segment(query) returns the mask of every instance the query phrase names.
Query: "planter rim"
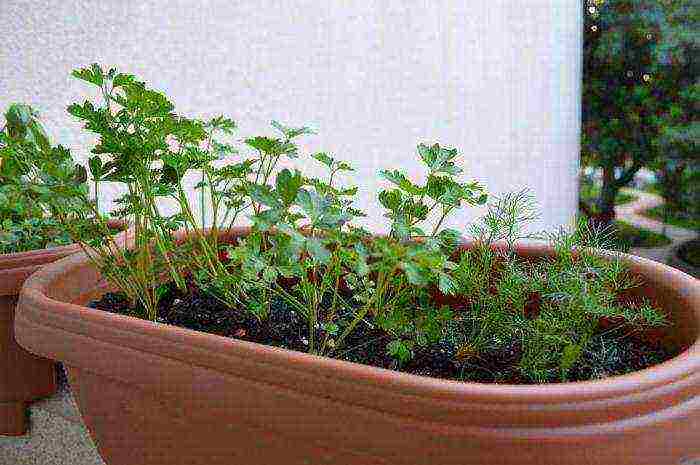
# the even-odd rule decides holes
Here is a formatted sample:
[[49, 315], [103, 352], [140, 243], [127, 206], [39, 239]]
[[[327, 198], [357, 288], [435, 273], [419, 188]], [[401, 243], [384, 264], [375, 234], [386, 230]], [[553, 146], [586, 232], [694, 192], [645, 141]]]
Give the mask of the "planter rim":
[[42, 265], [56, 260], [77, 252], [80, 247], [76, 244], [69, 244], [60, 246], [42, 249], [38, 249], [22, 252], [17, 252], [0, 255], [0, 296], [13, 295], [19, 293], [23, 281]]
[[[48, 297], [47, 291], [59, 277], [63, 279], [77, 268], [86, 266], [88, 258], [81, 252], [46, 265], [27, 280], [21, 294], [22, 317], [35, 324], [61, 329], [75, 329], [77, 320], [86, 335], [88, 328], [98, 328], [102, 335], [139, 335], [144, 338], [140, 346], [151, 345], [155, 349], [138, 349], [167, 358], [205, 366], [200, 357], [194, 363], [179, 353], [157, 349], [175, 341], [178, 345], [199, 347], [208, 352], [231, 358], [245, 358], [247, 354], [254, 354], [264, 360], [266, 364], [281, 366], [288, 370], [312, 372], [336, 378], [348, 379], [368, 385], [390, 385], [405, 394], [463, 402], [471, 398], [484, 402], [519, 404], [554, 404], [574, 398], [592, 401], [639, 394], [671, 384], [700, 373], [700, 340], [698, 334], [688, 349], [666, 362], [635, 372], [603, 379], [578, 382], [526, 385], [477, 383], [435, 378], [399, 372], [387, 369], [248, 342], [99, 310], [72, 303], [62, 302]], [[661, 279], [674, 281], [692, 304], [696, 317], [700, 322], [700, 281], [680, 271], [648, 259], [627, 254], [620, 254], [625, 262], [641, 270], [654, 271]], [[551, 251], [550, 247], [539, 244], [518, 244], [518, 252], [541, 254]], [[234, 228], [231, 232], [238, 235], [245, 234], [248, 228]], [[239, 353], [225, 353], [226, 348], [237, 348]]]
[[69, 244], [51, 247], [40, 249], [35, 249], [28, 251], [7, 253], [5, 254], [0, 254], [0, 260], [10, 260], [23, 259], [27, 257], [33, 257], [39, 255], [46, 255], [59, 253], [68, 250], [70, 250], [79, 246], [74, 243]]

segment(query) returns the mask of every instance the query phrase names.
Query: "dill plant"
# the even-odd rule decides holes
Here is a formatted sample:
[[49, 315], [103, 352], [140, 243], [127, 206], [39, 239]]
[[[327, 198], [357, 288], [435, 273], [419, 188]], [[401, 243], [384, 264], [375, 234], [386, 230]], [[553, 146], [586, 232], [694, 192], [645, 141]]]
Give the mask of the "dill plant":
[[[505, 195], [491, 206], [481, 222], [471, 229], [475, 242], [471, 249], [462, 254], [454, 276], [461, 294], [469, 299], [470, 308], [459, 321], [460, 351], [467, 358], [517, 343], [522, 351], [518, 369], [523, 377], [533, 382], [545, 382], [557, 379], [565, 381], [587, 347], [599, 333], [601, 318], [617, 322], [615, 329], [628, 336], [634, 332], [666, 324], [664, 315], [648, 302], [621, 302], [619, 296], [641, 284], [627, 270], [616, 253], [603, 253], [604, 249], [611, 248], [614, 233], [609, 229], [597, 229], [585, 221], [580, 221], [573, 231], [560, 230], [552, 234], [529, 234], [523, 232], [528, 222], [535, 217], [532, 197], [525, 191]], [[515, 242], [525, 239], [545, 240], [553, 246], [553, 254], [536, 261], [518, 257], [514, 252]], [[534, 299], [537, 308], [528, 308]], [[496, 247], [499, 242], [505, 247]]]

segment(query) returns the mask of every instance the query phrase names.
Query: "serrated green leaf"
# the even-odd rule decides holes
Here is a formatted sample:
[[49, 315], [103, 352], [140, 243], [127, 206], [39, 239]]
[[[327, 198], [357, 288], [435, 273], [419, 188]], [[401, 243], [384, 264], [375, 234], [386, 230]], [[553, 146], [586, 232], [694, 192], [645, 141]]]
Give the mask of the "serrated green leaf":
[[410, 283], [417, 286], [423, 286], [427, 284], [427, 280], [422, 271], [417, 265], [411, 262], [401, 262], [401, 267], [404, 271]]
[[409, 361], [413, 356], [411, 349], [407, 342], [400, 340], [393, 340], [387, 344], [386, 349], [388, 355], [397, 360], [401, 363], [405, 363]]
[[398, 186], [402, 190], [408, 193], [416, 195], [423, 193], [423, 188], [412, 183], [404, 174], [397, 170], [389, 171], [391, 170], [382, 170], [380, 173], [383, 177]]
[[277, 226], [279, 222], [282, 218], [282, 211], [278, 209], [272, 209], [264, 210], [257, 214], [251, 216], [251, 221], [252, 220], [256, 228], [261, 231], [268, 231], [273, 227]]
[[97, 86], [101, 86], [104, 82], [104, 74], [101, 67], [98, 64], [94, 63], [88, 68], [82, 68], [76, 69], [72, 71], [72, 76]]
[[119, 73], [114, 76], [112, 81], [112, 85], [114, 89], [127, 86], [131, 84], [135, 81], [135, 77], [133, 75], [121, 73]]
[[285, 168], [277, 176], [275, 181], [277, 193], [285, 205], [291, 205], [295, 200], [300, 189], [304, 182], [303, 176], [300, 171], [296, 170], [293, 172]]
[[89, 101], [85, 101], [82, 105], [75, 103], [71, 104], [67, 109], [68, 113], [78, 118], [83, 119], [89, 119], [95, 112], [93, 104]]
[[331, 255], [330, 251], [324, 246], [322, 240], [318, 238], [307, 238], [305, 244], [306, 249], [314, 260], [315, 261], [323, 264], [327, 264], [329, 262]]
[[447, 228], [442, 230], [438, 233], [438, 237], [441, 242], [446, 249], [451, 250], [459, 246], [462, 240], [462, 236], [461, 232], [455, 229]]
[[273, 208], [277, 209], [282, 207], [282, 203], [281, 203], [273, 191], [267, 186], [260, 185], [256, 184], [252, 184], [249, 188], [249, 193], [251, 198], [255, 201], [263, 205]]
[[434, 165], [437, 154], [431, 148], [431, 147], [425, 144], [419, 144], [417, 148], [420, 157], [424, 164], [430, 167]]
[[274, 154], [280, 152], [280, 140], [267, 137], [263, 136], [256, 136], [258, 137], [250, 138], [246, 139], [245, 142], [247, 145], [264, 153], [270, 154]]
[[328, 155], [329, 154], [323, 152], [319, 152], [312, 155], [313, 158], [319, 161], [328, 167], [331, 168], [333, 165], [334, 159]]
[[225, 134], [232, 134], [237, 128], [235, 121], [222, 115], [220, 115], [211, 119], [205, 126], [214, 130], [220, 131]]
[[274, 120], [270, 123], [273, 127], [284, 135], [286, 139], [291, 139], [297, 137], [301, 135], [309, 135], [315, 133], [313, 129], [309, 127], [304, 126], [300, 127], [292, 127], [284, 125]]
[[456, 166], [453, 160], [455, 159], [458, 154], [457, 150], [453, 148], [448, 148], [442, 147], [438, 144], [434, 144], [430, 146], [421, 143], [418, 147], [418, 152], [423, 162], [435, 173], [443, 173], [451, 175], [455, 175], [460, 173], [461, 169]]
[[562, 354], [559, 365], [563, 380], [566, 378], [567, 374], [579, 359], [581, 357], [583, 350], [583, 346], [576, 344], [570, 344], [565, 347]]
[[450, 276], [445, 273], [440, 273], [438, 283], [439, 290], [445, 295], [456, 295], [456, 285]]
[[323, 330], [328, 333], [332, 335], [334, 335], [338, 333], [339, 329], [338, 325], [334, 323], [324, 323], [322, 326]]
[[315, 224], [318, 221], [324, 213], [328, 203], [320, 196], [316, 193], [312, 191], [304, 189], [300, 189], [297, 195], [296, 202], [304, 211]]
[[402, 196], [399, 190], [394, 189], [392, 190], [384, 190], [380, 192], [378, 198], [381, 204], [386, 208], [393, 211], [397, 211], [400, 207], [402, 203]]
[[345, 171], [350, 172], [354, 171], [354, 169], [350, 164], [341, 161], [337, 163], [337, 167], [336, 168], [340, 171]]

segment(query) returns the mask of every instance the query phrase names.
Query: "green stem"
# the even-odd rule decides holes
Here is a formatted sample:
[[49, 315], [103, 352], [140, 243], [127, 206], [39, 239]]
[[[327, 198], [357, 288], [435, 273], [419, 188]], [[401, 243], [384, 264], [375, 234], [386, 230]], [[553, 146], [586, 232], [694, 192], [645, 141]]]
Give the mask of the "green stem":
[[95, 205], [97, 211], [99, 211], [99, 191], [98, 184], [99, 184], [97, 179], [95, 179], [94, 182]]
[[369, 302], [363, 307], [350, 324], [343, 332], [336, 342], [336, 348], [340, 347], [345, 338], [352, 332], [357, 325], [367, 314], [372, 307], [379, 307], [374, 303], [379, 301], [384, 291], [388, 285], [389, 279], [397, 269], [395, 266], [386, 276], [379, 274], [377, 290], [373, 295]]
[[453, 208], [444, 208], [443, 206], [443, 212], [439, 220], [435, 226], [431, 234], [432, 237], [436, 236], [435, 235], [438, 231], [443, 222], [449, 213], [452, 209]]
[[205, 187], [205, 176], [204, 169], [201, 170], [200, 193], [201, 227], [204, 228], [205, 222], [205, 191], [204, 193]]

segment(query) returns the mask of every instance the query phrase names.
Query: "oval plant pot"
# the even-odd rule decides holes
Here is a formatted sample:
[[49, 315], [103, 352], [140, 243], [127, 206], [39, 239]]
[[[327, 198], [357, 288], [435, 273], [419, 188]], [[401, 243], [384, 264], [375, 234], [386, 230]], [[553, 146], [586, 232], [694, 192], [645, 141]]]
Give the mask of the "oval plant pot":
[[[15, 323], [19, 344], [36, 354], [64, 361], [80, 412], [103, 458], [111, 465], [322, 464], [364, 465], [377, 464], [518, 464], [675, 465], [700, 458], [700, 347], [697, 342], [700, 317], [700, 285], [697, 280], [671, 268], [636, 257], [623, 258], [645, 281], [644, 292], [655, 296], [676, 323], [666, 343], [691, 346], [672, 361], [632, 374], [591, 382], [525, 386], [464, 383], [422, 377], [245, 342], [86, 308], [82, 305], [109, 289], [81, 253], [45, 267], [28, 280], [23, 290]], [[521, 246], [518, 253], [532, 258], [552, 252], [543, 246]]]
[[19, 292], [25, 280], [35, 271], [43, 265], [78, 251], [74, 246], [63, 246], [48, 249], [0, 255], [0, 429], [0, 435], [23, 435], [27, 430], [26, 406], [30, 401], [49, 396], [56, 391], [55, 369], [53, 361], [31, 354], [16, 344], [14, 332], [15, 310]]
[[[19, 293], [26, 279], [42, 266], [80, 251], [79, 245], [73, 244], [64, 246], [0, 255], [0, 435], [16, 436], [24, 434], [27, 429], [26, 407], [28, 403], [34, 400], [52, 395], [56, 390], [55, 361], [33, 355], [22, 348], [15, 341], [14, 327], [15, 311]], [[116, 230], [124, 229], [121, 222], [111, 221], [110, 226]]]

